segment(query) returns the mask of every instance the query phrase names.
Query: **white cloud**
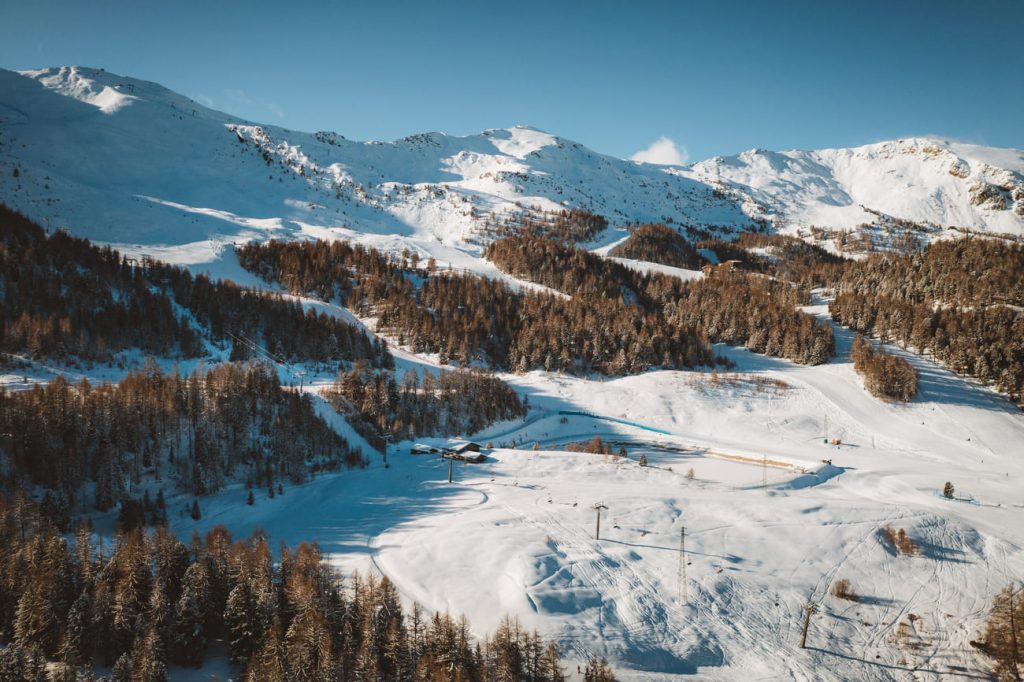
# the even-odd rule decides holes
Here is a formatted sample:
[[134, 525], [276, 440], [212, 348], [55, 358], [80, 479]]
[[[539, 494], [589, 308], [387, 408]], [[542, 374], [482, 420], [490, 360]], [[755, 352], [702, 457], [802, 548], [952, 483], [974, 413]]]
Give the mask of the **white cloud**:
[[637, 152], [629, 158], [634, 161], [662, 165], [685, 165], [689, 158], [688, 152], [685, 146], [681, 148], [677, 146], [675, 142], [668, 137], [662, 136], [647, 148]]

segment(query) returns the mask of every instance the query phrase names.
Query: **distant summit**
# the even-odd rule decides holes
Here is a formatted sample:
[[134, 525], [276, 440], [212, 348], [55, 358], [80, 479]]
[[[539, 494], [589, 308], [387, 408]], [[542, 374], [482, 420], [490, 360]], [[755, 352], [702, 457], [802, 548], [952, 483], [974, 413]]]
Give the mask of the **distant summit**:
[[430, 132], [390, 142], [356, 142], [334, 132], [304, 133], [250, 122], [211, 109], [159, 85], [94, 68], [62, 67], [22, 72], [0, 71], [0, 186], [5, 202], [51, 228], [63, 227], [99, 242], [175, 249], [171, 260], [203, 262], [239, 240], [352, 232], [436, 241], [477, 254], [490, 224], [524, 212], [552, 212], [580, 208], [604, 217], [610, 228], [591, 242], [595, 246], [620, 241], [628, 224], [663, 222], [701, 234], [724, 235], [751, 229], [778, 230], [837, 244], [852, 229], [885, 230], [894, 225], [912, 225], [930, 239], [951, 227], [1010, 234], [1024, 234], [1024, 156], [1020, 151], [914, 138], [845, 149], [776, 152], [756, 150], [679, 167], [644, 164], [603, 155], [574, 142], [525, 125], [462, 137]]

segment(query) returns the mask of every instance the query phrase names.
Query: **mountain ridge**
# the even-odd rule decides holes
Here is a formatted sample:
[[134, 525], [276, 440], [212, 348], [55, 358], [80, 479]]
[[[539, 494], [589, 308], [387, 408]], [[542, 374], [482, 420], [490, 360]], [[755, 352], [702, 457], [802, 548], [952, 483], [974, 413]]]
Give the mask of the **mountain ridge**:
[[605, 246], [621, 239], [632, 222], [664, 222], [726, 237], [738, 231], [769, 228], [805, 236], [812, 225], [846, 232], [866, 226], [876, 230], [902, 221], [937, 236], [950, 227], [1017, 235], [1024, 233], [1024, 152], [924, 138], [909, 138], [850, 148], [773, 152], [757, 149], [680, 166], [662, 166], [617, 159], [533, 127], [494, 128], [462, 137], [432, 131], [388, 142], [357, 142], [333, 132], [305, 133], [252, 122], [212, 109], [155, 83], [86, 67], [63, 67], [20, 72], [0, 71], [0, 188], [9, 204], [51, 228], [63, 227], [99, 242], [177, 249], [174, 260], [187, 263], [213, 259], [231, 242], [277, 237], [344, 236], [438, 243], [478, 256], [488, 224], [518, 213], [582, 208], [604, 216], [611, 226], [590, 245]]

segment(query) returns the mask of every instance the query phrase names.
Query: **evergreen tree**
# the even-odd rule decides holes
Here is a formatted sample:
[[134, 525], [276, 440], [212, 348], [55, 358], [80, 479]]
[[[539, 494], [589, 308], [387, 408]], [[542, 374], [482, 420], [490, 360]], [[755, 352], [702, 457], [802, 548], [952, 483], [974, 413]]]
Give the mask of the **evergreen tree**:
[[604, 657], [600, 657], [592, 656], [588, 661], [584, 670], [584, 682], [614, 682], [614, 675], [607, 661]]
[[984, 641], [981, 647], [995, 662], [993, 672], [999, 680], [1016, 681], [1021, 679], [1021, 668], [1024, 664], [1024, 591], [1012, 583], [1002, 590], [994, 599], [985, 628]]
[[202, 563], [193, 563], [186, 572], [183, 582], [183, 589], [175, 610], [176, 658], [183, 665], [197, 667], [201, 664], [207, 644], [206, 629], [207, 614], [206, 609], [210, 597], [209, 582], [206, 566]]
[[224, 621], [228, 632], [230, 647], [230, 658], [232, 663], [237, 666], [244, 666], [253, 655], [262, 636], [261, 628], [258, 620], [259, 610], [247, 583], [244, 579], [240, 579], [228, 596], [224, 617]]
[[126, 652], [119, 657], [114, 666], [111, 673], [111, 682], [133, 682], [133, 675], [132, 664], [130, 654]]
[[90, 659], [92, 654], [90, 624], [92, 619], [91, 610], [91, 599], [87, 591], [83, 591], [71, 606], [65, 621], [64, 635], [60, 651], [60, 659], [65, 663], [72, 665], [81, 665]]
[[44, 651], [52, 653], [56, 646], [60, 627], [56, 588], [51, 568], [42, 563], [41, 539], [34, 541], [37, 563], [18, 602], [14, 630], [14, 641], [25, 649], [38, 647]]

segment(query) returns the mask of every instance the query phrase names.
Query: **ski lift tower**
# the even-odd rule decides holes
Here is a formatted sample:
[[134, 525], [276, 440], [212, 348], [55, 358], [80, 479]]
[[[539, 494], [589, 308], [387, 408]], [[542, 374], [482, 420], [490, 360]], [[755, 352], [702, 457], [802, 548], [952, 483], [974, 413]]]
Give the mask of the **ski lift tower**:
[[601, 510], [609, 508], [602, 503], [597, 503], [592, 507], [596, 512], [596, 518], [595, 539], [600, 541], [600, 522]]

